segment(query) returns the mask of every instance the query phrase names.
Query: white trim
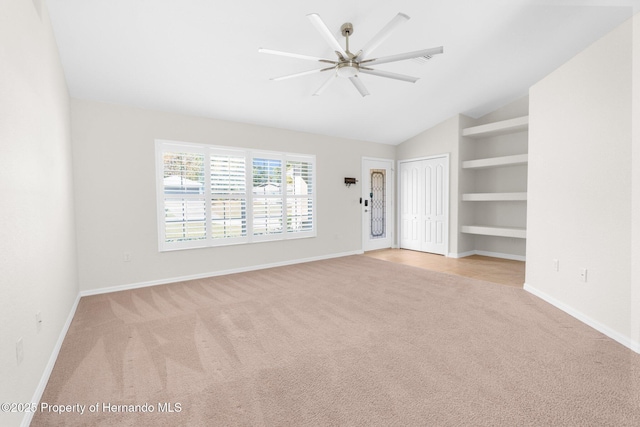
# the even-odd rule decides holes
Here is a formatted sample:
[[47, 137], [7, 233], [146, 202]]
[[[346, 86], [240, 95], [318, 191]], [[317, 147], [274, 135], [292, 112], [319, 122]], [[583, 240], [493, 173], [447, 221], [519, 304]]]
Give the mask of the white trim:
[[[64, 340], [71, 324], [81, 297], [80, 292], [76, 297], [65, 323], [62, 328], [57, 341], [52, 351], [47, 364], [44, 370], [39, 383], [30, 402], [37, 404], [39, 403], [54, 367]], [[28, 427], [33, 419], [34, 412], [26, 412], [21, 423], [21, 427]]]
[[393, 165], [394, 159], [383, 158], [373, 157], [363, 156], [362, 158], [363, 160], [382, 161], [387, 161], [392, 162], [392, 167]]
[[474, 250], [461, 253], [450, 253], [446, 256], [453, 258], [462, 258], [474, 255], [478, 255], [491, 257], [511, 260], [522, 261], [526, 261], [526, 256], [494, 252], [478, 250]]
[[462, 258], [474, 255], [476, 255], [476, 251], [474, 250], [470, 251], [469, 251], [461, 253], [449, 253], [448, 252], [447, 257], [454, 258], [459, 259], [457, 258]]
[[502, 253], [493, 252], [487, 251], [477, 250], [474, 252], [478, 255], [504, 259], [520, 261], [526, 261], [526, 257], [527, 256]]
[[399, 168], [400, 163], [412, 162], [417, 161], [428, 160], [445, 157], [449, 158], [450, 157], [450, 153], [443, 153], [441, 154], [433, 155], [421, 157], [413, 158], [398, 160], [397, 162]]
[[566, 304], [526, 283], [524, 285], [524, 290], [552, 305], [603, 334], [635, 352], [640, 354], [640, 343], [615, 331], [601, 323], [595, 320], [578, 310]]
[[361, 249], [355, 251], [345, 252], [306, 258], [297, 259], [273, 263], [257, 265], [197, 274], [135, 283], [82, 291], [80, 293], [81, 297], [121, 291], [185, 281], [212, 277], [245, 272], [290, 265], [355, 255], [360, 255], [364, 253]]

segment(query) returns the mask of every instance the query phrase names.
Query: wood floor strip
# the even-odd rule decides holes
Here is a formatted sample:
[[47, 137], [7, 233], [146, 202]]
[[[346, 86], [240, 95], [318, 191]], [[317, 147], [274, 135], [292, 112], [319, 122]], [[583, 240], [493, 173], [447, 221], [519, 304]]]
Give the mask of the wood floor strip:
[[461, 258], [450, 258], [434, 254], [403, 249], [383, 249], [364, 253], [369, 257], [412, 266], [445, 273], [468, 277], [500, 284], [522, 288], [525, 280], [525, 262], [477, 255]]

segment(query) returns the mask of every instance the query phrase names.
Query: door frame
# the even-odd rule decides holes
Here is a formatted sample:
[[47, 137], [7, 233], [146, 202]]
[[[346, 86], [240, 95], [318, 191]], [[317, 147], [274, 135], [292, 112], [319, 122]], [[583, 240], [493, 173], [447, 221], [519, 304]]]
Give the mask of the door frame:
[[[401, 203], [402, 199], [401, 184], [400, 167], [402, 163], [407, 163], [417, 161], [430, 160], [440, 158], [445, 158], [445, 162], [446, 168], [444, 188], [445, 188], [444, 201], [446, 212], [447, 224], [444, 242], [445, 247], [444, 256], [449, 258], [451, 226], [450, 205], [450, 153], [442, 153], [444, 154], [439, 154], [415, 158], [398, 160], [397, 163], [398, 178], [396, 183], [397, 187], [396, 191], [398, 202], [396, 208], [396, 217], [401, 218]], [[397, 247], [402, 249], [400, 236], [402, 236], [401, 221], [398, 221], [397, 227], [397, 237], [398, 235]]]
[[[395, 176], [396, 172], [395, 167], [395, 162], [393, 159], [369, 157], [362, 157], [361, 162], [361, 185], [362, 183], [361, 197], [365, 199], [365, 186], [369, 179], [368, 172], [365, 167], [365, 163], [368, 161], [376, 161], [388, 163], [390, 173], [387, 176], [388, 182], [386, 200], [389, 204], [387, 210], [388, 214], [387, 225], [387, 229], [390, 234], [391, 248], [396, 248], [396, 243], [395, 238], [396, 234], [395, 231], [396, 227], [395, 218]], [[365, 233], [365, 218], [364, 205], [361, 205], [361, 228], [362, 238], [361, 242], [362, 252], [366, 251], [367, 233]]]

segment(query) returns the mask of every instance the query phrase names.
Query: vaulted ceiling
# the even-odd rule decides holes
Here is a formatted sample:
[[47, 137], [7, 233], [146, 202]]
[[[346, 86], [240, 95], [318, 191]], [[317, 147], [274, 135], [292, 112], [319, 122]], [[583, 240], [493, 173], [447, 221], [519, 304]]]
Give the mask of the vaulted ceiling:
[[[49, 10], [71, 97], [79, 98], [376, 142], [399, 144], [458, 112], [477, 117], [527, 94], [530, 86], [640, 10], [640, 0], [271, 0], [218, 1], [212, 0], [46, 0]], [[400, 11], [411, 17], [374, 52], [377, 57], [444, 45], [444, 53], [422, 63], [414, 60], [378, 65], [377, 69], [420, 77], [416, 84], [369, 75], [359, 75], [371, 95], [362, 97], [347, 79], [339, 78], [319, 96], [311, 96], [327, 80], [326, 72], [279, 81], [270, 78], [324, 67], [311, 61], [259, 53], [260, 47], [333, 59], [335, 54], [305, 15], [317, 12], [340, 43], [345, 42], [339, 28], [347, 21], [353, 24], [354, 32], [350, 39], [351, 51], [357, 51]]]

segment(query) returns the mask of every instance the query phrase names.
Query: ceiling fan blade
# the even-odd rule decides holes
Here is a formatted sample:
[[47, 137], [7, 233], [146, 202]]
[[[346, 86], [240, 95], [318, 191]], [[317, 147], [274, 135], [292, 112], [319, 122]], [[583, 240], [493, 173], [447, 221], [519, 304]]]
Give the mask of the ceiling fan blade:
[[370, 65], [387, 63], [399, 61], [421, 57], [434, 55], [443, 53], [443, 48], [441, 45], [440, 47], [432, 48], [400, 54], [360, 61], [360, 64], [365, 65]]
[[328, 80], [326, 80], [323, 84], [313, 95], [314, 96], [318, 96], [332, 83], [336, 80], [337, 76], [335, 73], [331, 75]]
[[410, 19], [408, 15], [402, 13], [398, 13], [395, 17], [372, 38], [361, 50], [359, 54], [360, 58], [365, 58], [374, 50], [384, 42], [392, 33], [396, 28]]
[[349, 77], [349, 79], [360, 93], [363, 97], [364, 97], [370, 94], [362, 82], [357, 76], [352, 76], [354, 77]]
[[314, 13], [307, 15], [308, 18], [321, 35], [333, 50], [333, 51], [338, 52], [344, 57], [347, 57], [345, 50], [341, 47], [339, 43], [332, 33], [318, 14]]
[[279, 77], [272, 78], [269, 80], [275, 81], [279, 81], [302, 76], [318, 73], [329, 70], [334, 69], [334, 67], [330, 67], [328, 68], [320, 69], [316, 69], [298, 73], [283, 76]]
[[289, 57], [306, 60], [329, 63], [333, 64], [337, 64], [337, 61], [334, 61], [322, 58], [312, 56], [286, 52], [282, 51], [273, 50], [271, 49], [259, 48], [257, 52], [276, 55]]
[[408, 82], [415, 83], [420, 78], [390, 72], [378, 70], [368, 69], [361, 67], [359, 71], [362, 73], [370, 74], [372, 75], [394, 79]]

